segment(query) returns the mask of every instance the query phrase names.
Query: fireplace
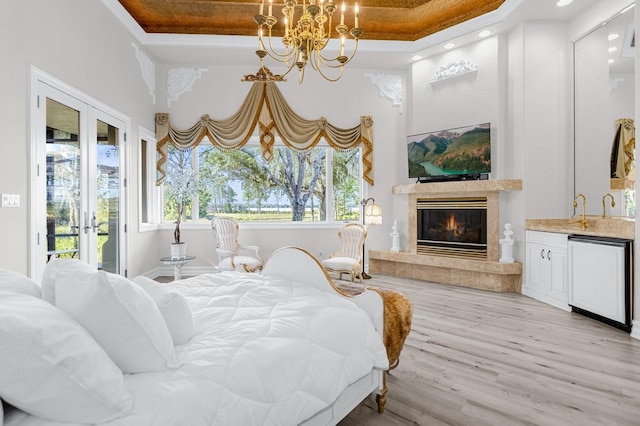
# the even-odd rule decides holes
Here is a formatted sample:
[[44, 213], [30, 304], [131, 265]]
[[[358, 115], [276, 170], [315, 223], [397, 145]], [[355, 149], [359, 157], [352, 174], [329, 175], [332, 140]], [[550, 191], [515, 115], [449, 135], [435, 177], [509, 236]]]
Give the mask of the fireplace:
[[[500, 210], [501, 198], [509, 199], [511, 191], [521, 191], [523, 181], [514, 179], [490, 180], [407, 184], [393, 186], [393, 194], [406, 194], [408, 198], [408, 220], [407, 251], [394, 252], [369, 250], [369, 271], [374, 274], [384, 274], [434, 282], [444, 283], [495, 291], [521, 291], [522, 264], [518, 262], [508, 263], [499, 262], [500, 252]], [[441, 251], [443, 246], [447, 248], [444, 254], [424, 255], [425, 245], [422, 241], [418, 253], [418, 220], [424, 221], [423, 207], [439, 211], [444, 210], [461, 211], [453, 214], [453, 218], [455, 222], [469, 223], [469, 228], [473, 228], [477, 222], [481, 222], [485, 228], [480, 233], [479, 243], [468, 241], [475, 232], [467, 232], [467, 226], [450, 226], [452, 237], [436, 243], [427, 238], [427, 249]], [[472, 210], [478, 210], [479, 219], [457, 216], [462, 213], [472, 213]], [[442, 215], [451, 222], [451, 211]], [[461, 239], [462, 230], [465, 236]]]
[[417, 212], [416, 219], [417, 253], [422, 254], [484, 260], [487, 260], [487, 197], [462, 197], [460, 198], [440, 198], [418, 199], [416, 203]]

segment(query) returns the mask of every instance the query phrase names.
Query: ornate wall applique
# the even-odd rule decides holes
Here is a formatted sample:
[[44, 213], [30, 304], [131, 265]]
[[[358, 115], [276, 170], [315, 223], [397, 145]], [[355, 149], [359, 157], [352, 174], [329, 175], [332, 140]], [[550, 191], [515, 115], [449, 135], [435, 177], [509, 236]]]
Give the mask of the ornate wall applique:
[[182, 67], [172, 67], [168, 69], [167, 84], [167, 106], [171, 107], [171, 101], [176, 101], [179, 96], [192, 90], [193, 85], [197, 79], [201, 78], [203, 72], [208, 71], [206, 68]]
[[399, 113], [402, 114], [403, 89], [401, 76], [390, 74], [378, 74], [366, 73], [364, 77], [369, 77], [370, 81], [378, 87], [379, 93], [380, 96], [391, 101], [394, 107], [399, 107]]
[[133, 49], [134, 47], [136, 57], [139, 62], [141, 70], [141, 75], [143, 79], [147, 85], [154, 104], [156, 103], [155, 86], [156, 88], [155, 68], [155, 64], [146, 52], [134, 43], [132, 43]]
[[445, 80], [454, 77], [470, 73], [477, 72], [479, 68], [477, 65], [469, 61], [461, 60], [457, 62], [452, 62], [446, 65], [439, 68], [429, 82], [433, 83]]

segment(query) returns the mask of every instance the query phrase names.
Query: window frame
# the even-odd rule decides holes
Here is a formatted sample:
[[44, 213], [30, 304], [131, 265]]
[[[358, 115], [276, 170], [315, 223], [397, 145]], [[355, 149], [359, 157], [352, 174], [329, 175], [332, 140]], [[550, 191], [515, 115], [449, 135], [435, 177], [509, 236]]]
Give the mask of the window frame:
[[[333, 189], [333, 174], [327, 177], [327, 182], [326, 189], [327, 193], [326, 202], [327, 216], [332, 218], [323, 221], [309, 222], [296, 222], [292, 221], [280, 222], [251, 221], [239, 222], [239, 225], [244, 229], [271, 229], [275, 230], [292, 229], [337, 229], [349, 220], [337, 220], [333, 219], [334, 202]], [[159, 195], [158, 210], [158, 229], [172, 229], [176, 226], [174, 222], [168, 222], [164, 220], [164, 185], [156, 187]], [[194, 200], [191, 210], [197, 214], [198, 220], [194, 221], [193, 216], [190, 220], [185, 220], [180, 224], [181, 229], [205, 229], [209, 227], [209, 223], [200, 221], [198, 200]], [[326, 160], [325, 158], [327, 172], [329, 169], [333, 173], [333, 155], [336, 150], [329, 145], [326, 141], [322, 140], [315, 146], [327, 150]], [[362, 178], [362, 165], [360, 162], [360, 170], [358, 174], [360, 199], [365, 198], [365, 192], [368, 188], [368, 183]], [[260, 147], [258, 136], [253, 136], [245, 146], [248, 147]], [[206, 136], [198, 146], [211, 146], [216, 150]], [[274, 147], [287, 147], [277, 135]], [[191, 160], [193, 167], [198, 168], [198, 155], [193, 155]], [[359, 147], [360, 153], [362, 157], [362, 147]], [[197, 150], [196, 146], [193, 151]]]
[[[138, 174], [138, 197], [137, 203], [139, 232], [147, 232], [157, 230], [162, 222], [160, 218], [163, 212], [161, 201], [162, 188], [156, 185], [156, 149], [157, 141], [155, 133], [139, 125], [138, 132], [138, 157], [139, 161]], [[147, 211], [147, 221], [143, 221], [143, 215], [145, 207]], [[146, 190], [146, 200], [143, 198], [143, 185]], [[146, 145], [146, 156], [143, 149], [143, 145]], [[143, 162], [146, 167], [141, 167]]]

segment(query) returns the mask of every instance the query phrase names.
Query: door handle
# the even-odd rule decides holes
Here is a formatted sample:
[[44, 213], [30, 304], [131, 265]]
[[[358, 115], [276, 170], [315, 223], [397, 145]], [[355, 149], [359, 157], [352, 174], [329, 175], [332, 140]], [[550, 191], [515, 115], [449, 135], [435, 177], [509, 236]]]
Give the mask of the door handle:
[[92, 216], [91, 221], [89, 221], [88, 214], [88, 212], [84, 212], [84, 220], [85, 226], [83, 226], [83, 228], [86, 235], [91, 229], [95, 233], [97, 232], [98, 226], [96, 213], [94, 211]]
[[83, 227], [85, 234], [89, 234], [88, 233], [91, 228], [91, 227], [89, 224], [88, 212], [85, 211], [84, 214], [84, 225]]
[[542, 249], [541, 248], [541, 252], [540, 255], [543, 260], [544, 258], [544, 251], [546, 250]]

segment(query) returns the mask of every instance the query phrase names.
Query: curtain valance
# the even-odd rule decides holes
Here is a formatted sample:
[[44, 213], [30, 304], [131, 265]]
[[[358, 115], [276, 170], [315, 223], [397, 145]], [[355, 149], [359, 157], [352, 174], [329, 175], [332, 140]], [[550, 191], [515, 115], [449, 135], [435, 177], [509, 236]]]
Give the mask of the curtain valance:
[[371, 116], [361, 116], [359, 124], [352, 128], [345, 129], [332, 125], [323, 117], [316, 120], [306, 120], [293, 111], [284, 98], [275, 83], [255, 81], [239, 110], [229, 118], [218, 120], [212, 119], [207, 115], [202, 116], [198, 122], [188, 129], [182, 130], [174, 128], [169, 121], [169, 113], [156, 113], [156, 125], [157, 149], [159, 156], [157, 164], [157, 184], [161, 185], [166, 175], [165, 165], [168, 143], [179, 149], [191, 149], [197, 146], [205, 136], [219, 149], [239, 149], [248, 142], [257, 125], [262, 154], [267, 161], [272, 158], [276, 131], [286, 146], [296, 150], [307, 150], [315, 147], [323, 137], [333, 149], [345, 150], [355, 148], [362, 144], [363, 179], [373, 186], [373, 121]]

